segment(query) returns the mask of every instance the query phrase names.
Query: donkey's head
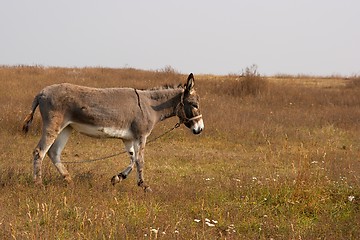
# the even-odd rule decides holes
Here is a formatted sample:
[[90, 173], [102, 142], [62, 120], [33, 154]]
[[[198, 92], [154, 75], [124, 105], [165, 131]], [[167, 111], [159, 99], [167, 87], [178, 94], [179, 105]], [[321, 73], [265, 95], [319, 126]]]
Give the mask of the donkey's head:
[[183, 93], [180, 104], [178, 105], [177, 114], [180, 120], [180, 123], [184, 123], [185, 126], [192, 130], [193, 134], [199, 134], [204, 129], [204, 125], [201, 112], [200, 113], [200, 108], [199, 97], [196, 93], [194, 87], [195, 82], [192, 72], [188, 77], [184, 92]]

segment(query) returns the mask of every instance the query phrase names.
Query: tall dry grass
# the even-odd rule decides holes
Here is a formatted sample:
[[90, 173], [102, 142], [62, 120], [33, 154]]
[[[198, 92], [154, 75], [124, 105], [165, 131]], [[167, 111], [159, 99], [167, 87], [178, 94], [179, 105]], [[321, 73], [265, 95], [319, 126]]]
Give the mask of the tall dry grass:
[[[110, 185], [110, 177], [126, 166], [129, 160], [124, 156], [89, 164], [69, 165], [69, 170], [74, 179], [74, 187], [66, 187], [47, 158], [44, 162], [44, 189], [33, 186], [31, 153], [40, 137], [41, 122], [38, 113], [28, 137], [20, 132], [22, 120], [29, 109], [34, 96], [46, 85], [63, 82], [100, 87], [119, 87], [124, 86], [145, 88], [168, 84], [184, 83], [186, 76], [178, 73], [170, 67], [157, 71], [145, 71], [133, 69], [84, 68], [76, 69], [32, 67], [2, 67], [0, 69], [0, 130], [1, 134], [0, 151], [0, 237], [6, 239], [224, 239], [356, 239], [360, 232], [359, 148], [360, 90], [357, 79], [338, 79], [312, 79], [310, 84], [301, 84], [302, 80], [294, 77], [276, 80], [260, 76], [253, 71], [237, 76], [195, 76], [197, 91], [201, 97], [201, 107], [205, 123], [205, 130], [201, 136], [194, 136], [182, 127], [147, 147], [145, 177], [154, 189], [154, 194], [144, 194], [136, 185], [136, 180], [132, 175], [115, 188]], [[122, 143], [115, 140], [96, 140], [74, 132], [63, 153], [63, 160], [79, 160], [107, 155], [123, 149]], [[176, 123], [175, 117], [157, 126], [154, 135], [161, 133]]]

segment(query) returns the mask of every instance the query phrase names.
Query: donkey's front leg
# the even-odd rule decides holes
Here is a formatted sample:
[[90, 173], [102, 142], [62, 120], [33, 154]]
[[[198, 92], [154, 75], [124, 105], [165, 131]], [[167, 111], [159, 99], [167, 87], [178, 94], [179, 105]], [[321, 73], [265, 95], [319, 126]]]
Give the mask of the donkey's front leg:
[[114, 186], [117, 182], [118, 183], [124, 179], [128, 178], [127, 177], [131, 172], [133, 168], [135, 162], [131, 162], [129, 166], [127, 167], [122, 171], [118, 174], [113, 176], [111, 180], [111, 182]]
[[142, 187], [143, 188], [145, 192], [150, 192], [152, 191], [149, 185], [145, 184], [143, 175], [144, 161], [144, 151], [146, 140], [147, 139], [142, 139], [144, 140], [140, 142], [139, 147], [139, 153], [135, 161], [137, 169], [137, 180], [138, 186]]
[[134, 166], [136, 157], [136, 152], [134, 146], [134, 142], [132, 141], [124, 141], [125, 146], [126, 150], [130, 156], [130, 164], [122, 171], [116, 175], [112, 177], [111, 182], [114, 186], [117, 182], [118, 183], [124, 179], [128, 178], [127, 177], [131, 172]]

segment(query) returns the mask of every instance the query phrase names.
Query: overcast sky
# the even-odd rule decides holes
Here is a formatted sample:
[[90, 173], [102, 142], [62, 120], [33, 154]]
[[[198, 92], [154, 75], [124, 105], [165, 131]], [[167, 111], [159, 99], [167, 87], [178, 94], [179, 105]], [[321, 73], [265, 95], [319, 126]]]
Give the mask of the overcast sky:
[[82, 0], [0, 0], [0, 65], [36, 65], [70, 67], [98, 66], [105, 67], [129, 67], [155, 70], [170, 66], [182, 73], [192, 72], [197, 73], [219, 74], [240, 73], [246, 67], [256, 64], [260, 73], [264, 75], [291, 74], [330, 75], [336, 74], [347, 75], [360, 74], [360, 0], [224, 0], [220, 1], [204, 0], [104, 0], [100, 1]]

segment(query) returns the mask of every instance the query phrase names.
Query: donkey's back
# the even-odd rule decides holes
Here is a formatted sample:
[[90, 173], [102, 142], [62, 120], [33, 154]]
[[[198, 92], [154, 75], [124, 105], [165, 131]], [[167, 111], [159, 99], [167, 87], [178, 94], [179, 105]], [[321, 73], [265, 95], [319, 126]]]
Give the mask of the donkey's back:
[[139, 113], [137, 106], [137, 97], [134, 89], [128, 88], [93, 88], [74, 85], [72, 84], [64, 83], [62, 84], [57, 84], [46, 87], [34, 98], [31, 111], [25, 119], [23, 130], [27, 132], [31, 123], [36, 107], [39, 106], [44, 127], [49, 128], [54, 127], [59, 129], [53, 129], [59, 132], [63, 128], [69, 125], [85, 134], [95, 135], [84, 131], [86, 124], [89, 131], [91, 127], [116, 127], [125, 128]]

